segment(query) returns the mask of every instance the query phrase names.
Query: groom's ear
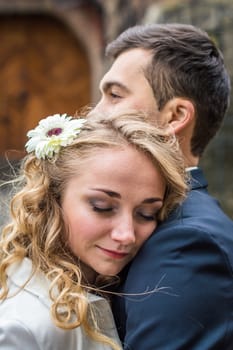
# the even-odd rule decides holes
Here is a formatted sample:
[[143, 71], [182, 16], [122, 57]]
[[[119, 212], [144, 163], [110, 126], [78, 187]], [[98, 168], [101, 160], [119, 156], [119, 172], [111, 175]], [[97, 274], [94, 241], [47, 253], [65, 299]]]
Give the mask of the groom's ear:
[[163, 122], [164, 126], [169, 125], [172, 129], [175, 134], [179, 134], [186, 130], [187, 129], [189, 129], [194, 126], [195, 120], [195, 109], [193, 104], [190, 100], [183, 98], [174, 98], [170, 100], [169, 100], [161, 111], [161, 119]]

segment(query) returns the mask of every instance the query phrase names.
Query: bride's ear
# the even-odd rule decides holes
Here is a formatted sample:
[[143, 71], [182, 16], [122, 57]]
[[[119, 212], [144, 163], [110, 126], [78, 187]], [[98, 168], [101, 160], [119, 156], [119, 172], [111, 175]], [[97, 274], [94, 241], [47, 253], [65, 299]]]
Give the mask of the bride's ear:
[[190, 127], [193, 126], [194, 122], [195, 114], [195, 109], [193, 104], [190, 100], [182, 98], [173, 98], [173, 99], [167, 102], [167, 103], [162, 110], [161, 113], [163, 116], [163, 121], [171, 127], [175, 134], [178, 134]]

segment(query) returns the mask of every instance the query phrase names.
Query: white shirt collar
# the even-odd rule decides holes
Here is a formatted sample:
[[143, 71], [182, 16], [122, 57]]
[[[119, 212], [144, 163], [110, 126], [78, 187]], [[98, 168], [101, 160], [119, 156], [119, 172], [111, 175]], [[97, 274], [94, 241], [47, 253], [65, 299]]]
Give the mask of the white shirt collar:
[[190, 167], [188, 167], [184, 170], [187, 172], [191, 172], [190, 171], [198, 169], [198, 166], [194, 166]]

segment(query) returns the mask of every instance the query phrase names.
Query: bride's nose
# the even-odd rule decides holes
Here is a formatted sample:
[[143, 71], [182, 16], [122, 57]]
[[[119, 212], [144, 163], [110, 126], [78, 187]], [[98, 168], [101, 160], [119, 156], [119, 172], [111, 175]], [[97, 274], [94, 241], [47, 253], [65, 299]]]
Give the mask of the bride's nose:
[[136, 238], [135, 235], [135, 229], [133, 220], [132, 216], [128, 215], [123, 216], [119, 217], [117, 221], [114, 225], [112, 229], [111, 235], [112, 239], [119, 242], [124, 245], [129, 245], [135, 243]]

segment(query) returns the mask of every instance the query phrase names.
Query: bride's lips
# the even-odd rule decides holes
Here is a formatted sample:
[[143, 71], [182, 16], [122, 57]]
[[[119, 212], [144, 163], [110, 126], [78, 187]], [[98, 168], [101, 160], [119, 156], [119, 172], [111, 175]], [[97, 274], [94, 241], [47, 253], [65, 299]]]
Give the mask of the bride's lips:
[[115, 251], [103, 248], [104, 247], [97, 246], [103, 253], [112, 258], [117, 259], [122, 259], [126, 257], [126, 256], [130, 254], [127, 252], [123, 252]]

